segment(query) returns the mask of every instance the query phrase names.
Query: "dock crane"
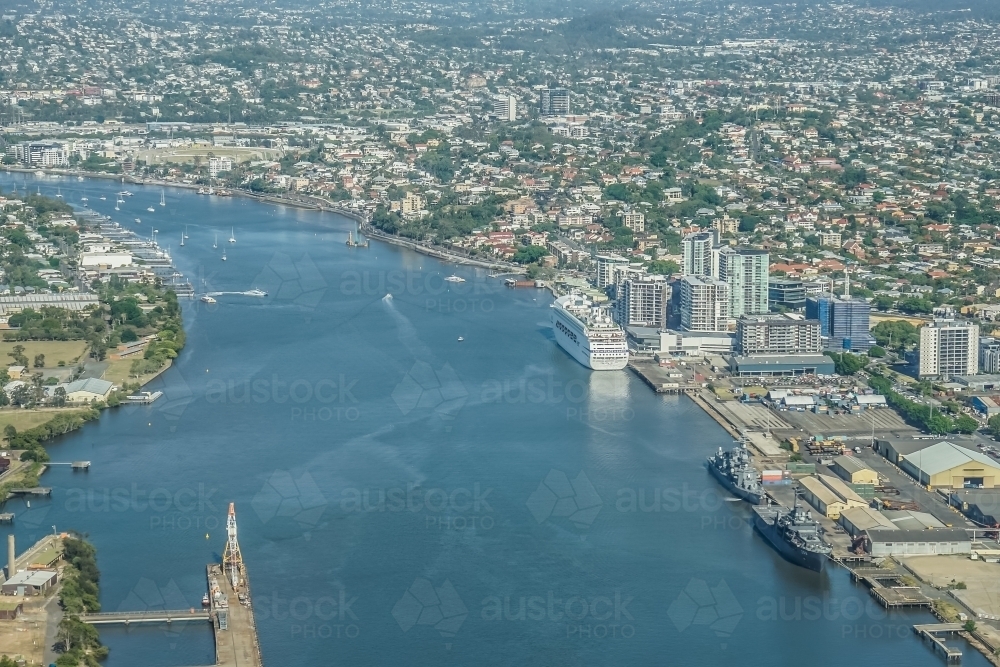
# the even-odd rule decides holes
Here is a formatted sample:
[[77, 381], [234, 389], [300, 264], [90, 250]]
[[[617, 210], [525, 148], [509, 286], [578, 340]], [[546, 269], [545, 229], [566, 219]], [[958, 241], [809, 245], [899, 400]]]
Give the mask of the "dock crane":
[[235, 511], [235, 503], [230, 502], [229, 506], [227, 522], [227, 540], [223, 555], [223, 562], [224, 572], [229, 576], [233, 589], [236, 590], [241, 581], [244, 565], [237, 537], [237, 527]]

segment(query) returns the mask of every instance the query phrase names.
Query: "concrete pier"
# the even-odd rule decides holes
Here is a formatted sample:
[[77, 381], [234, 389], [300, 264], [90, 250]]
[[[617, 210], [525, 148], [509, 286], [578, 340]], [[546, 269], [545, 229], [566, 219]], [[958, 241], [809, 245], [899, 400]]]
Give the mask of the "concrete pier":
[[249, 583], [244, 572], [240, 584], [234, 589], [228, 577], [223, 574], [222, 566], [218, 564], [210, 564], [207, 568], [207, 574], [216, 647], [216, 664], [231, 667], [262, 667], [262, 662], [250, 595]]
[[937, 634], [954, 634], [958, 633], [962, 630], [962, 626], [957, 623], [941, 623], [935, 624], [917, 625], [913, 626], [914, 631], [924, 640], [931, 643], [936, 653], [940, 654], [944, 658], [948, 664], [956, 664], [962, 661], [962, 653], [960, 650], [947, 646]]

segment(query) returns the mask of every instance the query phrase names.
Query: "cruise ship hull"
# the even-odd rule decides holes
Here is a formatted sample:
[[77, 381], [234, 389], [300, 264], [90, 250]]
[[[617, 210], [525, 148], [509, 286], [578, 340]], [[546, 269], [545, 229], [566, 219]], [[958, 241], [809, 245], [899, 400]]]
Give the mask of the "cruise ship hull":
[[720, 470], [710, 462], [707, 465], [710, 472], [723, 487], [729, 492], [735, 496], [754, 505], [759, 505], [763, 498], [762, 494], [757, 493], [744, 489], [738, 487]]
[[754, 512], [754, 524], [759, 533], [788, 561], [794, 564], [816, 572], [822, 572], [828, 559], [828, 555], [797, 548], [784, 540], [778, 528], [772, 523], [763, 518], [759, 513]]
[[593, 355], [587, 347], [586, 340], [579, 340], [583, 336], [577, 335], [576, 341], [569, 335], [574, 332], [563, 323], [557, 310], [552, 317], [552, 322], [556, 340], [561, 347], [582, 365], [593, 370], [600, 371], [620, 370], [625, 368], [628, 362], [627, 351], [621, 358], [604, 358]]

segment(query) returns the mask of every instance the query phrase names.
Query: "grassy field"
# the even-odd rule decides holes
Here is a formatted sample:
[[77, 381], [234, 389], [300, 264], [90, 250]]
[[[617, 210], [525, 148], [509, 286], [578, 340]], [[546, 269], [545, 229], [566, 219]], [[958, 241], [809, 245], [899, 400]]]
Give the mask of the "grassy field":
[[87, 343], [83, 341], [28, 341], [20, 343], [4, 341], [0, 343], [0, 368], [5, 368], [14, 363], [8, 353], [12, 352], [15, 345], [23, 345], [25, 349], [24, 353], [31, 364], [37, 354], [44, 354], [46, 367], [56, 367], [59, 361], [65, 361], [67, 365], [73, 365], [87, 350]]
[[[135, 383], [137, 378], [128, 376], [132, 364], [135, 358], [127, 358], [129, 359], [112, 360], [108, 362], [108, 366], [103, 375], [102, 378], [120, 387], [125, 382]], [[168, 360], [164, 367], [154, 374], [142, 376], [137, 380], [144, 384], [170, 367], [170, 361]]]
[[209, 159], [209, 154], [219, 157], [228, 157], [239, 163], [255, 160], [263, 160], [278, 159], [281, 155], [280, 150], [254, 147], [190, 146], [192, 147], [153, 149], [139, 152], [138, 157], [150, 164], [177, 163], [193, 163], [198, 162], [207, 166]]
[[888, 314], [878, 314], [873, 312], [870, 316], [870, 328], [874, 328], [878, 324], [885, 321], [905, 321], [917, 327], [930, 322], [931, 318], [923, 318], [911, 316]]
[[16, 429], [20, 432], [40, 425], [46, 422], [54, 416], [57, 410], [26, 410], [18, 408], [6, 408], [0, 411], [0, 434], [8, 424], [13, 424]]

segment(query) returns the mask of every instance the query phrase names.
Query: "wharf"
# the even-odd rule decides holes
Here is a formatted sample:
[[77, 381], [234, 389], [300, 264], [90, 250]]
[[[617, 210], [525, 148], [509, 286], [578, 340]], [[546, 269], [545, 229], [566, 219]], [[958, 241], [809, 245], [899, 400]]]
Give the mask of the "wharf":
[[674, 381], [660, 382], [655, 373], [656, 367], [645, 369], [629, 361], [628, 368], [641, 378], [644, 382], [658, 394], [695, 394], [700, 392], [703, 387], [699, 384], [683, 384]]
[[262, 667], [262, 662], [250, 595], [249, 584], [244, 569], [240, 584], [235, 589], [219, 564], [210, 564], [207, 568], [207, 576], [211, 600], [211, 615], [213, 619], [216, 648], [216, 664], [231, 667]]
[[938, 634], [956, 634], [962, 631], [962, 625], [955, 623], [941, 623], [935, 624], [914, 625], [913, 629], [922, 639], [932, 644], [935, 652], [941, 654], [945, 659], [947, 663], [952, 664], [960, 663], [962, 658], [962, 652], [958, 649], [947, 646]]
[[852, 580], [864, 582], [873, 597], [886, 609], [932, 607], [932, 601], [917, 586], [895, 585], [901, 583], [902, 574], [892, 570], [870, 567], [861, 567], [851, 570]]
[[50, 496], [52, 491], [51, 487], [32, 487], [30, 488], [14, 488], [10, 489], [9, 494], [13, 496], [21, 495]]

